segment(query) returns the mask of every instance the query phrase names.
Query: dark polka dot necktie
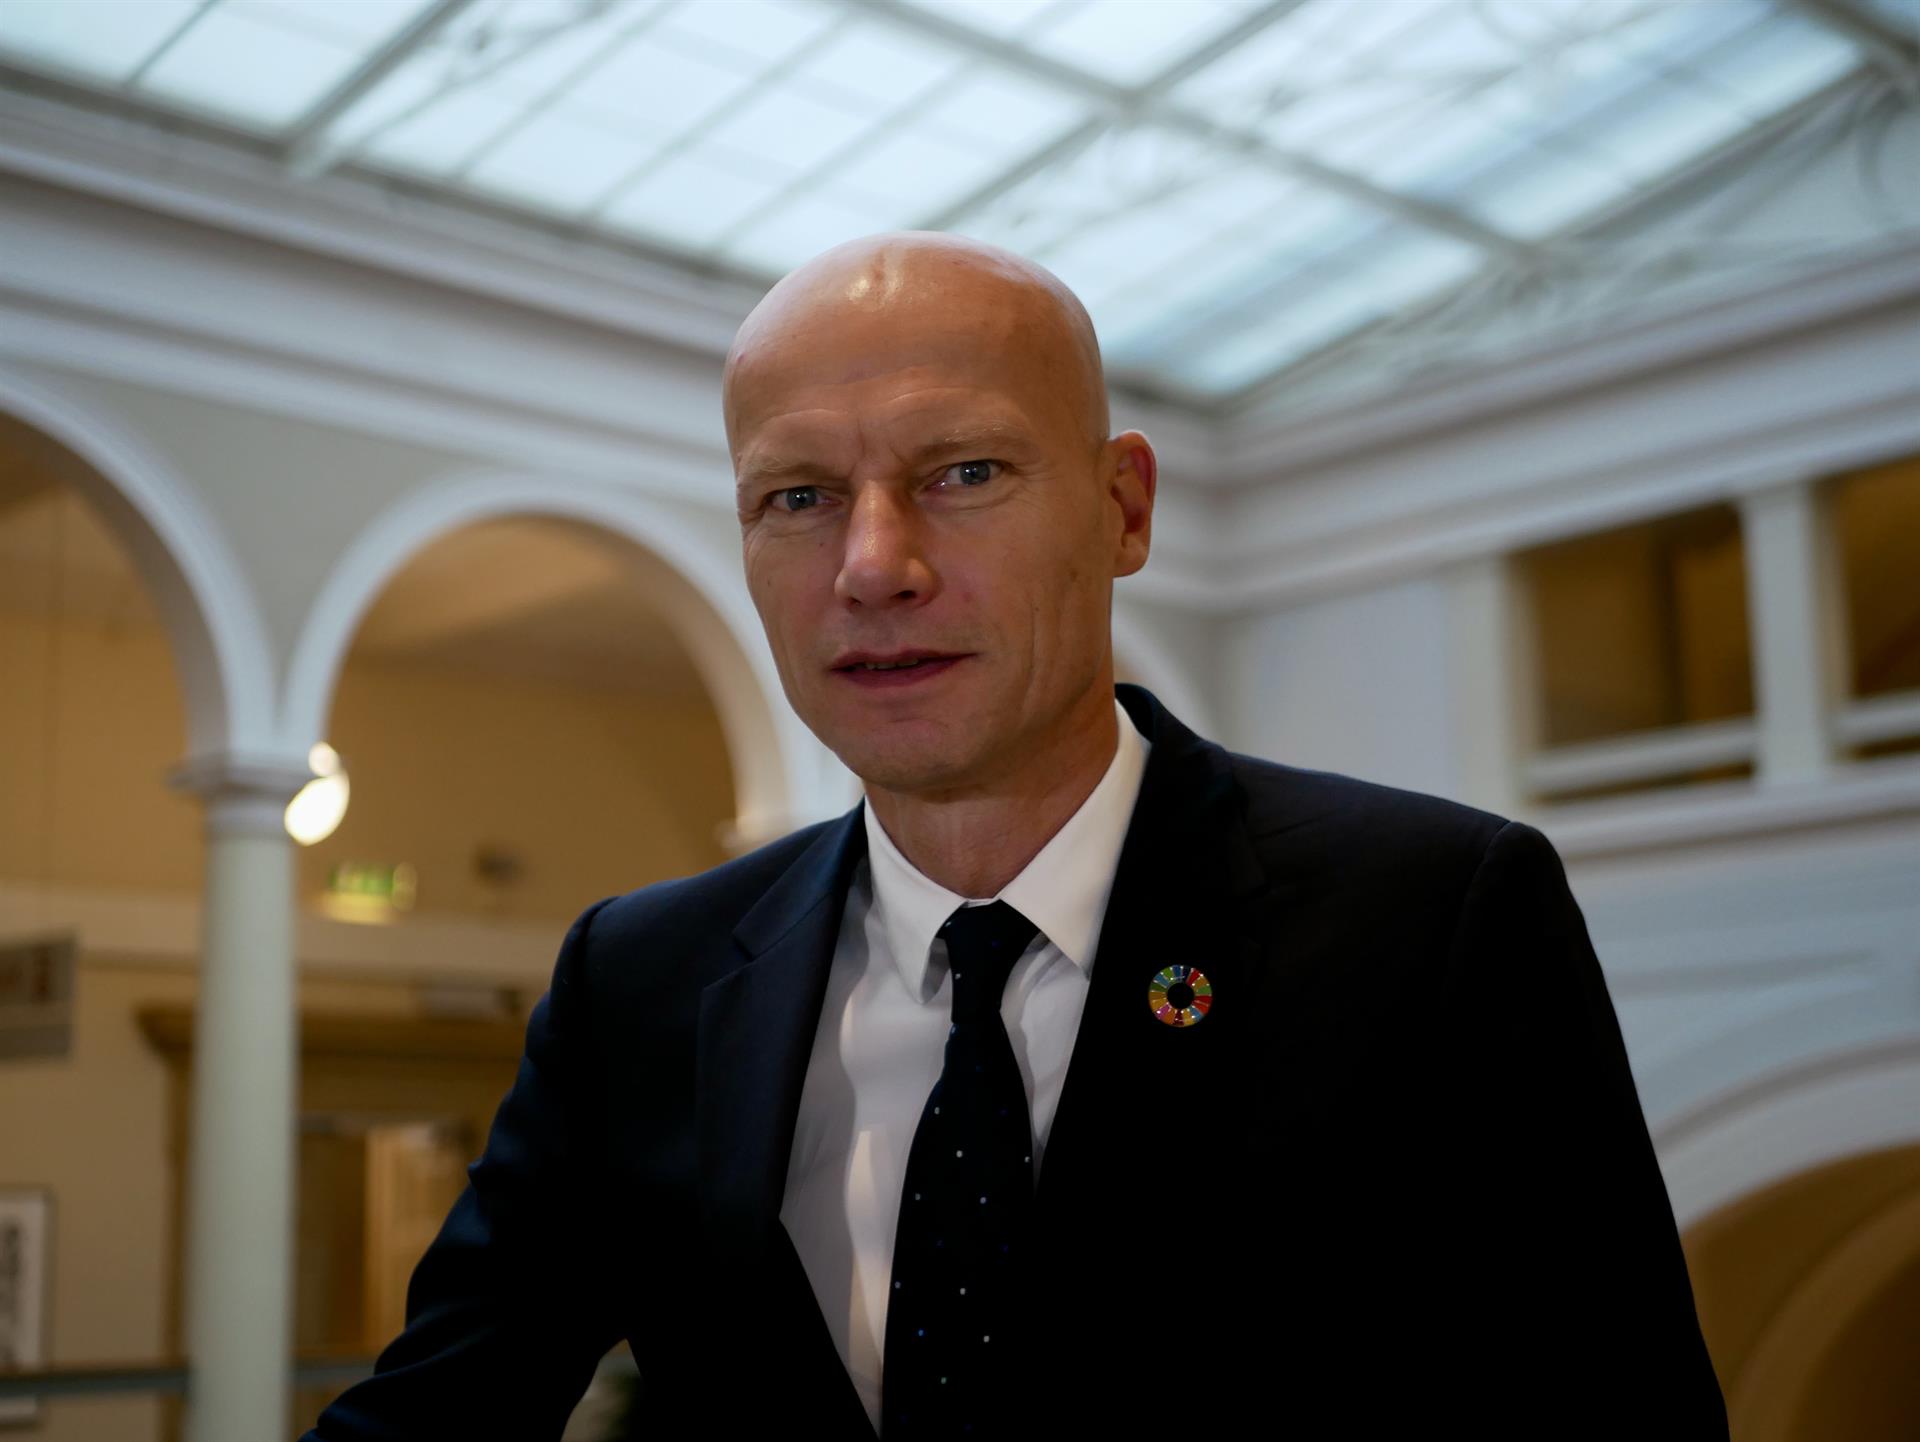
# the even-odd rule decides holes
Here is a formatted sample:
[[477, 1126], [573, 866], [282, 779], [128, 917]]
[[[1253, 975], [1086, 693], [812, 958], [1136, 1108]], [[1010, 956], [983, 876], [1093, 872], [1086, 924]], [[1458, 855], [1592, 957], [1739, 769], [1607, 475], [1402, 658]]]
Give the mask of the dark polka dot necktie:
[[957, 908], [937, 934], [946, 943], [952, 979], [952, 1013], [942, 1073], [925, 1104], [909, 1153], [898, 1217], [886, 1321], [882, 1376], [882, 1436], [888, 1440], [1005, 1436], [999, 1397], [1009, 1373], [1025, 1363], [1012, 1350], [1011, 1282], [1033, 1208], [1032, 1125], [1023, 1081], [999, 1008], [1010, 972], [1038, 928], [1005, 902]]

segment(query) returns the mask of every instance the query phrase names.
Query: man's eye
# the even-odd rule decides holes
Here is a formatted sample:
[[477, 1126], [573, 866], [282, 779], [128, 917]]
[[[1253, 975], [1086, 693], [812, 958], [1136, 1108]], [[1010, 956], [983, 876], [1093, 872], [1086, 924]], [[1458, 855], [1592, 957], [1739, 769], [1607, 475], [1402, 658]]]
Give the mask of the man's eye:
[[965, 461], [949, 466], [945, 475], [965, 488], [983, 484], [993, 478], [1001, 464], [996, 461], [983, 459]]
[[771, 494], [770, 500], [776, 509], [792, 512], [811, 508], [818, 504], [819, 497], [817, 487], [811, 486], [802, 486], [782, 489]]

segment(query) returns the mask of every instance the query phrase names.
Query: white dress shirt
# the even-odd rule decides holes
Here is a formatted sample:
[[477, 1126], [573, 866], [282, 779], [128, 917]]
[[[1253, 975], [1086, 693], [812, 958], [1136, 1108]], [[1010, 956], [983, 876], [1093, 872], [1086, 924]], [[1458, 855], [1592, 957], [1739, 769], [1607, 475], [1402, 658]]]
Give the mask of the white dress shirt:
[[[868, 854], [852, 878], [800, 1104], [780, 1213], [849, 1373], [878, 1432], [886, 1314], [898, 1209], [909, 1150], [928, 1096], [942, 1071], [952, 1003], [945, 949], [935, 932], [952, 911], [968, 901], [916, 870], [866, 807]], [[1105, 774], [1080, 807], [996, 898], [1007, 902], [1040, 928], [1010, 974], [1000, 1010], [1025, 1083], [1033, 1127], [1036, 1178], [1070, 1058], [1117, 863], [1143, 776], [1149, 744], [1116, 699], [1119, 743]]]

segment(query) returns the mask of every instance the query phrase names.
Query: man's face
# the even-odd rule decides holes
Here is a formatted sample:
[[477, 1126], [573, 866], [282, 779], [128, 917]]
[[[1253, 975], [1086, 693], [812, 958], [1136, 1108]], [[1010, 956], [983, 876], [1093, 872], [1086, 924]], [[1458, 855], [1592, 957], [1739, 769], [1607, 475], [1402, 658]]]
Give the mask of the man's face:
[[[1110, 582], [1145, 561], [1146, 531], [1139, 505], [1129, 525], [1127, 497], [1152, 499], [1152, 455], [1137, 433], [1111, 441], [1095, 433], [1069, 375], [1071, 343], [1055, 318], [989, 286], [983, 295], [951, 294], [811, 309], [746, 351], [729, 380], [728, 405], [747, 578], [789, 700], [809, 727], [863, 780], [895, 791], [929, 793], [989, 784], [1085, 719], [1093, 703], [1110, 709]], [[871, 662], [913, 662], [885, 671]]]

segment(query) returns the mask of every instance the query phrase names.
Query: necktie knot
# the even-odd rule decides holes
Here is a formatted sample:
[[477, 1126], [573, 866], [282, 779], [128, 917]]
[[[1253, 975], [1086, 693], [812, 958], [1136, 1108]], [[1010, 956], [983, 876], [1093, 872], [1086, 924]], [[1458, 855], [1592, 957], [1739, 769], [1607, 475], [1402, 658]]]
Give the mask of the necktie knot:
[[976, 1020], [988, 1014], [997, 1014], [1010, 972], [1038, 930], [1037, 925], [1003, 900], [986, 905], [957, 907], [936, 935], [946, 943], [953, 980], [953, 1016], [955, 1023]]

